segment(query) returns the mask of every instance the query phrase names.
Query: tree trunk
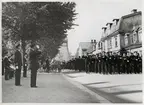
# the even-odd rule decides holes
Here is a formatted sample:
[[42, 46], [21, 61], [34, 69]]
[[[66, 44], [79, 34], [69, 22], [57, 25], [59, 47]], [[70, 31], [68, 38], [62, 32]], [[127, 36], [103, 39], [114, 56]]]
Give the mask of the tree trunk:
[[22, 64], [23, 72], [23, 77], [27, 77], [27, 66], [24, 64], [26, 64], [25, 57], [25, 48], [26, 44], [24, 40], [22, 40], [22, 49], [23, 51], [22, 56], [23, 66]]

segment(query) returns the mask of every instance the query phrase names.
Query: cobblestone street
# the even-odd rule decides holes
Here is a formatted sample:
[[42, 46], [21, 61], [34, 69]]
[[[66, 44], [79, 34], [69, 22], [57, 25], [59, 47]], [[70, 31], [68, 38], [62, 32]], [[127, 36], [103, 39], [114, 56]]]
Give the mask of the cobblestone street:
[[38, 88], [30, 88], [30, 76], [29, 74], [27, 78], [23, 78], [22, 76], [21, 82], [22, 86], [18, 86], [18, 87], [14, 85], [14, 78], [5, 82], [4, 77], [2, 80], [2, 102], [5, 103], [13, 103], [11, 102], [20, 103], [95, 103], [99, 102], [97, 99], [87, 92], [84, 91], [72, 84], [64, 78], [62, 74], [56, 74], [52, 73], [48, 74], [44, 73], [39, 73], [38, 76], [37, 80], [37, 84]]

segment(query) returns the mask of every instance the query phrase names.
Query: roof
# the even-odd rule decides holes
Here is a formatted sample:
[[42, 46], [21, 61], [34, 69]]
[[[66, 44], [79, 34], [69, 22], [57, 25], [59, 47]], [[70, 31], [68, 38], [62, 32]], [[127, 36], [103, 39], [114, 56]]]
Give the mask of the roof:
[[136, 26], [134, 26], [132, 32], [135, 31], [142, 30], [142, 26], [140, 25]]
[[142, 23], [142, 17], [141, 12], [137, 12], [139, 13], [131, 14], [127, 15], [122, 17], [121, 25], [120, 26], [120, 30], [126, 33], [128, 32], [132, 32], [134, 27], [139, 27]]
[[132, 17], [136, 15], [141, 15], [143, 13], [141, 11], [137, 11], [139, 12], [129, 14], [127, 15], [122, 16], [121, 18], [124, 18], [122, 19]]
[[89, 49], [90, 45], [91, 47], [91, 42], [80, 42], [79, 45], [80, 48], [81, 46], [81, 49]]

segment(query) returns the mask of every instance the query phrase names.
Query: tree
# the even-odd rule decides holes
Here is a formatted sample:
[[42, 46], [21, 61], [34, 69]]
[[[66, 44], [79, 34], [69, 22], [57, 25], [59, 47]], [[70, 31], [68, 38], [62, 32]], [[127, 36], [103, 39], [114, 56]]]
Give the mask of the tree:
[[[22, 42], [23, 56], [24, 59], [26, 42], [26, 41], [30, 41], [36, 43], [40, 43], [43, 48], [43, 56], [49, 56], [52, 58], [58, 53], [58, 49], [60, 45], [61, 45], [63, 40], [66, 36], [67, 30], [72, 29], [70, 28], [74, 25], [73, 22], [75, 19], [76, 14], [75, 11], [75, 5], [77, 5], [73, 2], [6, 2], [2, 3], [2, 28], [4, 28], [7, 30], [11, 30], [11, 40], [20, 41]], [[23, 59], [23, 64], [24, 62], [24, 60]]]

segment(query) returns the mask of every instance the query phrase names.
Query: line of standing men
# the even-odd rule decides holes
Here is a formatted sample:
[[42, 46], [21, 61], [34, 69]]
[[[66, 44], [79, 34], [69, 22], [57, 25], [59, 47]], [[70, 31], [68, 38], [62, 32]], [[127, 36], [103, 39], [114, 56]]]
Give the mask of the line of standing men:
[[121, 52], [114, 53], [110, 52], [106, 53], [107, 52], [103, 52], [96, 55], [92, 55], [84, 56], [77, 58], [73, 59], [66, 63], [65, 68], [68, 69], [73, 69], [81, 71], [86, 71], [87, 73], [92, 72], [100, 73], [105, 74], [115, 74], [128, 73], [126, 74], [133, 73], [142, 73], [142, 53], [141, 56], [138, 52], [130, 53], [132, 52], [128, 52], [120, 53]]
[[[37, 87], [36, 84], [37, 71], [39, 67], [39, 62], [38, 64], [40, 53], [41, 55], [41, 51], [39, 50], [39, 46], [35, 45], [36, 44], [31, 44], [31, 48], [29, 54], [29, 61], [30, 65], [29, 69], [31, 69], [31, 79], [30, 86], [35, 88]], [[21, 78], [22, 62], [22, 56], [20, 50], [20, 45], [19, 43], [16, 47], [16, 52], [15, 50], [14, 58], [13, 62], [15, 67], [15, 85], [17, 86], [21, 86]], [[2, 63], [3, 75], [5, 75], [5, 80], [6, 80], [10, 79], [8, 78], [9, 76], [10, 66], [11, 62], [9, 61], [8, 57], [5, 57]], [[24, 72], [24, 77], [26, 77], [26, 73], [25, 75], [26, 72]]]

